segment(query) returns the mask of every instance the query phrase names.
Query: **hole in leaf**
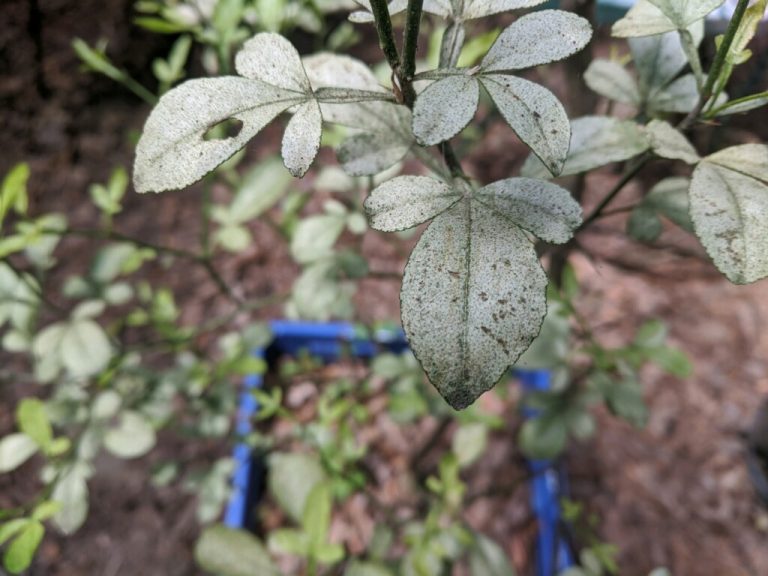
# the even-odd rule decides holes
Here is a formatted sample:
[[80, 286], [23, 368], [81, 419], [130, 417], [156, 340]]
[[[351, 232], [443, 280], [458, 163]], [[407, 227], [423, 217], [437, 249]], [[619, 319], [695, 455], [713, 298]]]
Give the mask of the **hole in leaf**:
[[203, 140], [207, 141], [216, 140], [223, 140], [236, 137], [239, 134], [243, 127], [243, 123], [241, 120], [234, 118], [228, 118], [210, 127], [203, 135]]

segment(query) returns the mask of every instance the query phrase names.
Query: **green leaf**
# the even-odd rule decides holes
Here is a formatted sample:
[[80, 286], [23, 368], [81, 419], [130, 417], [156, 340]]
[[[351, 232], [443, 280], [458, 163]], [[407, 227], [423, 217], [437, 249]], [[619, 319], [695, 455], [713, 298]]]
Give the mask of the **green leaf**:
[[638, 330], [634, 339], [634, 344], [644, 348], [656, 348], [664, 345], [668, 334], [667, 326], [660, 320], [654, 319], [643, 324]]
[[27, 524], [29, 520], [26, 518], [19, 518], [0, 524], [0, 547], [20, 532]]
[[29, 520], [25, 526], [9, 545], [5, 552], [3, 559], [3, 563], [6, 570], [12, 574], [18, 574], [27, 569], [30, 565], [37, 549], [45, 533], [45, 528], [39, 521], [33, 520]]
[[755, 281], [768, 275], [768, 236], [765, 232], [765, 223], [768, 218], [768, 146], [756, 144], [746, 144], [728, 148], [705, 158], [697, 167], [694, 172], [690, 190], [691, 215], [697, 235], [717, 267], [722, 272], [734, 283], [743, 284]]
[[440, 181], [425, 176], [400, 176], [387, 181], [375, 188], [365, 202], [365, 211], [370, 220], [370, 225], [375, 229], [388, 232], [408, 229], [435, 217], [455, 204], [461, 197], [460, 191]]
[[455, 433], [452, 439], [452, 451], [456, 456], [459, 466], [464, 467], [472, 465], [477, 459], [481, 457], [486, 448], [488, 439], [488, 429], [486, 425], [481, 423], [474, 423], [461, 426]]
[[261, 161], [245, 175], [236, 192], [231, 204], [227, 208], [228, 217], [230, 222], [243, 223], [258, 217], [272, 207], [286, 192], [291, 182], [291, 178], [279, 159], [271, 157]]
[[55, 501], [47, 500], [35, 506], [30, 517], [35, 520], [42, 522], [53, 516], [61, 510], [61, 503]]
[[12, 209], [21, 214], [26, 213], [28, 201], [26, 187], [30, 172], [28, 163], [18, 163], [8, 172], [0, 185], [0, 228], [2, 228], [2, 224], [6, 215]]
[[541, 160], [553, 174], [560, 174], [568, 153], [571, 131], [567, 115], [561, 103], [549, 90], [533, 82], [512, 76], [497, 74], [484, 74], [479, 78], [507, 122], [517, 135]]
[[218, 576], [251, 576], [255, 574], [266, 576], [278, 576], [280, 572], [273, 562], [262, 542], [246, 531], [227, 528], [221, 525], [216, 525], [205, 529], [195, 545], [194, 554], [195, 560], [200, 567], [209, 572]]
[[470, 570], [473, 576], [515, 576], [516, 573], [505, 553], [497, 543], [478, 533], [475, 538], [474, 544], [470, 552]]
[[38, 444], [31, 438], [25, 434], [17, 433], [3, 437], [0, 441], [0, 473], [10, 472], [18, 467], [28, 460], [38, 449]]
[[330, 526], [332, 506], [332, 497], [329, 485], [325, 481], [315, 485], [307, 496], [302, 516], [302, 526], [304, 531], [307, 535], [311, 555], [316, 556], [318, 552], [326, 543]]
[[433, 145], [451, 138], [463, 130], [472, 119], [477, 109], [479, 98], [479, 85], [474, 76], [462, 75], [449, 76], [437, 81], [427, 87], [418, 97], [415, 104], [413, 114], [413, 132], [419, 144], [426, 146]]
[[565, 448], [567, 440], [567, 426], [565, 421], [558, 413], [551, 415], [543, 415], [529, 419], [522, 426], [519, 437], [520, 448], [528, 457], [539, 459], [550, 459], [559, 455]]
[[690, 164], [696, 164], [700, 159], [699, 155], [694, 147], [682, 133], [667, 122], [658, 120], [652, 120], [646, 127], [646, 131], [649, 136], [652, 151], [663, 158], [674, 159], [678, 159]]
[[[616, 118], [604, 116], [585, 116], [571, 121], [571, 130], [570, 149], [559, 176], [564, 176], [588, 171], [607, 164], [626, 160], [638, 155], [648, 149], [649, 145], [648, 139], [638, 125], [631, 121], [623, 121]], [[535, 157], [529, 156], [520, 172], [526, 177], [551, 177], [550, 171]]]
[[156, 441], [156, 437], [154, 429], [144, 416], [138, 412], [126, 411], [121, 414], [118, 426], [108, 429], [104, 436], [104, 447], [117, 457], [128, 459], [142, 456], [154, 447]]
[[556, 10], [545, 10], [531, 13], [519, 18], [503, 31], [481, 62], [482, 73], [515, 70], [532, 67], [551, 62], [562, 60], [584, 48], [592, 37], [592, 28], [587, 20], [572, 13]]
[[661, 346], [647, 351], [648, 358], [668, 373], [680, 378], [687, 378], [693, 373], [693, 366], [685, 353], [678, 349], [668, 346]]
[[37, 443], [40, 448], [44, 450], [49, 446], [53, 438], [53, 434], [50, 422], [43, 403], [39, 400], [35, 398], [25, 398], [19, 404], [16, 411], [16, 416], [17, 422], [21, 431]]
[[216, 230], [215, 235], [215, 241], [225, 249], [231, 252], [237, 253], [242, 251], [252, 244], [253, 239], [248, 229], [241, 225], [233, 224], [235, 225], [226, 225]]
[[61, 337], [59, 352], [62, 364], [73, 377], [86, 377], [94, 375], [102, 371], [108, 364], [112, 356], [112, 349], [108, 339], [102, 328], [94, 321], [87, 319], [83, 319], [68, 323]]
[[558, 186], [542, 180], [527, 178], [511, 178], [494, 182], [478, 190], [474, 197], [480, 202], [504, 216], [520, 227], [527, 230], [547, 242], [560, 244], [568, 241], [572, 236], [573, 231], [582, 223], [582, 212], [579, 204], [573, 199], [568, 191]]
[[269, 549], [275, 552], [294, 555], [301, 557], [306, 557], [310, 555], [308, 538], [305, 533], [295, 529], [285, 528], [274, 530], [270, 532], [268, 542]]
[[348, 566], [344, 572], [344, 576], [394, 576], [392, 572], [389, 569], [382, 565], [371, 562], [362, 562], [354, 559]]
[[584, 81], [593, 91], [614, 101], [636, 105], [640, 103], [641, 99], [638, 86], [635, 80], [625, 67], [611, 60], [597, 58], [591, 62], [584, 75]]
[[404, 276], [401, 295], [403, 325], [414, 352], [441, 395], [456, 409], [464, 408], [497, 383], [537, 334], [546, 310], [545, 289], [547, 281], [531, 243], [522, 231], [504, 217], [479, 203], [465, 200], [437, 217], [426, 230], [410, 257]]
[[280, 506], [294, 520], [300, 523], [308, 497], [315, 486], [326, 480], [326, 475], [320, 463], [315, 457], [301, 453], [277, 453], [270, 456], [269, 461], [268, 484], [269, 490]]
[[61, 503], [62, 507], [53, 517], [53, 521], [64, 534], [72, 534], [84, 524], [88, 511], [88, 491], [86, 480], [89, 470], [86, 464], [80, 462], [73, 465], [61, 475], [54, 485], [50, 499]]
[[323, 214], [309, 217], [299, 222], [291, 241], [291, 254], [298, 263], [310, 263], [330, 256], [333, 252], [333, 246], [343, 231], [346, 223], [345, 215], [331, 214]]

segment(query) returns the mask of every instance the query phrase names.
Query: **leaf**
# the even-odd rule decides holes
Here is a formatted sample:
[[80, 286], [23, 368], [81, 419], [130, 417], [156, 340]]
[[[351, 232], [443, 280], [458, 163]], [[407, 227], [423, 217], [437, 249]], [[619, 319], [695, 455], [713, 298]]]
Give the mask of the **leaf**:
[[4, 437], [0, 440], [0, 473], [5, 473], [16, 469], [29, 459], [38, 449], [37, 443], [25, 434], [19, 433], [15, 433]]
[[30, 172], [28, 163], [18, 163], [7, 174], [0, 185], [0, 229], [7, 213], [12, 209], [19, 213], [25, 213], [27, 208], [28, 200], [26, 187]]
[[619, 102], [638, 105], [641, 99], [637, 84], [632, 76], [625, 67], [611, 60], [599, 59], [593, 59], [584, 75], [584, 80], [588, 87], [595, 92], [612, 100]]
[[627, 222], [627, 234], [639, 242], [648, 243], [654, 242], [661, 235], [663, 228], [662, 223], [655, 211], [649, 207], [642, 204], [633, 209]]
[[299, 453], [277, 453], [271, 455], [269, 459], [268, 485], [270, 492], [284, 511], [295, 521], [300, 523], [308, 497], [314, 487], [326, 480], [325, 472], [317, 459], [307, 454]]
[[473, 545], [470, 551], [469, 563], [472, 576], [515, 576], [516, 572], [511, 565], [507, 556], [501, 547], [490, 539], [480, 534], [477, 534]]
[[331, 492], [328, 483], [322, 482], [315, 485], [309, 493], [307, 497], [302, 515], [302, 527], [308, 538], [310, 553], [313, 556], [317, 556], [318, 551], [321, 550], [326, 543], [331, 520], [332, 498]]
[[461, 197], [461, 193], [453, 187], [432, 178], [421, 176], [400, 176], [387, 181], [375, 188], [364, 204], [366, 213], [369, 218], [371, 227], [378, 230], [391, 232], [411, 228], [439, 215], [457, 202]]
[[462, 425], [455, 433], [452, 439], [452, 451], [456, 456], [459, 466], [463, 468], [471, 465], [481, 457], [487, 446], [488, 436], [488, 429], [486, 425], [482, 423], [471, 423], [473, 424]]
[[521, 429], [519, 437], [520, 448], [527, 456], [537, 459], [550, 459], [559, 455], [565, 448], [567, 440], [567, 428], [565, 420], [558, 414], [552, 415], [543, 415], [526, 420]]
[[283, 528], [270, 531], [268, 538], [268, 546], [270, 550], [274, 552], [293, 555], [306, 558], [309, 554], [309, 545], [307, 535], [303, 532], [299, 530], [290, 528]]
[[552, 93], [544, 87], [523, 79], [512, 76], [496, 75], [488, 75], [481, 76], [481, 82], [508, 123], [519, 137], [541, 160], [553, 174], [559, 174], [563, 168], [571, 138], [571, 131], [567, 115], [562, 105]]
[[653, 36], [629, 39], [629, 44], [634, 64], [639, 76], [640, 89], [644, 100], [656, 93], [670, 83], [683, 69], [687, 65], [687, 60], [681, 44], [679, 35], [675, 32], [667, 33]]
[[679, 29], [683, 30], [695, 22], [703, 19], [711, 12], [723, 4], [725, 0], [648, 0], [654, 5]]
[[729, 148], [708, 157], [699, 164], [694, 172], [690, 190], [691, 215], [697, 235], [717, 267], [722, 272], [734, 283], [743, 284], [755, 281], [768, 275], [768, 236], [765, 232], [765, 223], [768, 218], [768, 147], [756, 144], [746, 144]]
[[299, 263], [307, 263], [319, 260], [331, 255], [333, 246], [344, 229], [346, 219], [344, 215], [332, 214], [321, 214], [306, 218], [298, 224], [291, 241], [291, 255]]
[[5, 569], [12, 574], [18, 574], [27, 569], [30, 565], [37, 549], [45, 533], [45, 528], [38, 520], [28, 520], [25, 526], [9, 545], [4, 555], [3, 561]]
[[16, 418], [21, 432], [25, 434], [35, 442], [41, 449], [45, 450], [50, 444], [53, 438], [53, 434], [50, 422], [43, 403], [39, 400], [35, 398], [25, 398], [19, 404], [16, 411]]
[[[571, 132], [570, 149], [560, 176], [564, 176], [588, 171], [607, 164], [629, 159], [647, 150], [649, 146], [648, 139], [635, 122], [604, 116], [585, 116], [571, 121]], [[520, 173], [528, 177], [551, 177], [546, 167], [535, 157], [529, 156]]]
[[699, 155], [694, 147], [682, 133], [667, 122], [659, 120], [652, 120], [646, 127], [646, 131], [650, 138], [651, 149], [659, 156], [670, 159], [678, 159], [690, 164], [696, 164], [700, 159]]
[[59, 354], [63, 365], [73, 377], [87, 377], [99, 373], [107, 366], [112, 356], [112, 350], [108, 339], [102, 328], [94, 321], [87, 319], [83, 319], [68, 324], [61, 337]]
[[278, 576], [280, 572], [273, 562], [263, 543], [251, 534], [243, 530], [234, 530], [218, 524], [205, 529], [195, 545], [194, 554], [195, 560], [201, 568], [218, 576], [251, 576], [255, 574], [266, 576]]
[[154, 447], [156, 440], [155, 430], [142, 414], [132, 411], [126, 411], [121, 414], [119, 424], [115, 427], [109, 429], [104, 436], [104, 447], [116, 456], [126, 459], [141, 457]]
[[58, 502], [47, 500], [36, 505], [31, 515], [33, 519], [41, 522], [46, 520], [61, 510], [61, 504]]
[[687, 74], [674, 81], [665, 88], [652, 95], [648, 102], [648, 109], [652, 112], [660, 112], [687, 113], [691, 111], [698, 101], [698, 92], [695, 78], [693, 74]]
[[424, 146], [433, 145], [451, 138], [463, 130], [472, 119], [477, 109], [479, 98], [479, 87], [477, 81], [474, 77], [466, 75], [454, 75], [442, 79], [428, 86], [418, 97], [415, 104], [413, 114], [413, 132], [418, 142]]
[[403, 158], [410, 148], [410, 142], [404, 142], [402, 136], [391, 132], [381, 133], [363, 132], [352, 136], [344, 141], [337, 150], [337, 155], [344, 171], [352, 176], [367, 176], [377, 174], [392, 166]]
[[291, 182], [290, 176], [278, 158], [271, 157], [260, 161], [251, 171], [247, 172], [239, 186], [231, 203], [227, 209], [228, 215], [232, 222], [243, 223], [258, 217], [272, 207], [286, 191]]
[[235, 57], [235, 70], [243, 77], [257, 80], [269, 85], [289, 91], [307, 94], [311, 93], [310, 83], [297, 50], [288, 40], [279, 34], [271, 33], [259, 33], [245, 43]]
[[[136, 158], [134, 168], [134, 186], [138, 192], [161, 191], [183, 188], [197, 181], [230, 157], [278, 115], [293, 105], [307, 100], [307, 96], [278, 88], [257, 80], [235, 77], [190, 80], [171, 90], [162, 97], [148, 118], [136, 149]], [[237, 136], [215, 140], [203, 140], [208, 129], [231, 118], [241, 121], [243, 125]]]
[[521, 230], [514, 226], [505, 218], [479, 203], [465, 200], [439, 216], [428, 227], [411, 255], [404, 275], [401, 296], [403, 326], [414, 351], [430, 379], [447, 402], [457, 409], [466, 407], [500, 380], [508, 368], [530, 344], [537, 334], [546, 310], [545, 294], [546, 280], [532, 244]]
[[693, 367], [687, 355], [680, 350], [669, 346], [661, 346], [647, 351], [648, 358], [668, 373], [680, 378], [687, 378], [693, 373]]
[[582, 213], [580, 205], [573, 199], [568, 191], [556, 185], [542, 180], [527, 178], [511, 178], [492, 183], [480, 189], [475, 196], [476, 199], [508, 218], [518, 226], [551, 243], [564, 243], [570, 239], [574, 230], [582, 223]]
[[648, 0], [637, 0], [624, 17], [613, 24], [611, 32], [614, 37], [639, 37], [656, 35], [676, 30], [677, 26], [656, 6]]
[[561, 60], [581, 50], [591, 40], [592, 28], [587, 20], [575, 14], [558, 10], [542, 10], [520, 17], [503, 31], [481, 62], [482, 73], [522, 69]]
[[322, 131], [322, 119], [320, 107], [316, 100], [312, 99], [302, 104], [288, 123], [283, 137], [281, 154], [286, 167], [294, 177], [302, 177], [308, 170], [319, 150]]
[[50, 499], [61, 503], [62, 507], [53, 517], [53, 521], [62, 532], [68, 535], [73, 533], [82, 526], [87, 516], [88, 510], [88, 491], [86, 480], [88, 469], [86, 464], [76, 463], [59, 477], [53, 488]]
[[742, 113], [765, 106], [768, 102], [768, 93], [763, 92], [746, 97], [727, 102], [715, 109], [714, 115], [719, 116], [724, 116], [733, 114]]
[[392, 572], [389, 569], [382, 565], [371, 562], [362, 562], [354, 559], [348, 566], [344, 572], [344, 576], [394, 576]]
[[463, 10], [461, 14], [461, 19], [466, 20], [479, 18], [503, 12], [536, 6], [545, 2], [547, 0], [465, 0], [463, 3]]

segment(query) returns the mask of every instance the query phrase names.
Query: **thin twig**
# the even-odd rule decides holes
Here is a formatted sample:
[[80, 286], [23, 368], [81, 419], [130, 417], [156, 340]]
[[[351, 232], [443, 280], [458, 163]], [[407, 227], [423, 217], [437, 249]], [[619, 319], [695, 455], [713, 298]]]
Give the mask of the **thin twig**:
[[422, 12], [423, 0], [409, 0], [408, 3], [403, 45], [403, 57], [399, 74], [403, 92], [404, 102], [407, 106], [412, 107], [416, 98], [416, 94], [413, 85], [413, 78], [415, 73], [416, 63], [416, 55]]

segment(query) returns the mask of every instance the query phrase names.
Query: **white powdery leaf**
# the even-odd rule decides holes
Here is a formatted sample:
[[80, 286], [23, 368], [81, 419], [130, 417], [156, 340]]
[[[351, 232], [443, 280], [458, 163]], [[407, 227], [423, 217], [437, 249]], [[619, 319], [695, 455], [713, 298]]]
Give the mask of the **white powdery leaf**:
[[389, 232], [408, 229], [435, 217], [449, 208], [462, 197], [462, 193], [445, 183], [425, 176], [400, 176], [387, 181], [375, 188], [365, 202], [365, 211], [369, 218], [371, 227], [378, 230]]
[[700, 159], [699, 155], [694, 147], [682, 133], [667, 122], [658, 120], [652, 120], [646, 127], [646, 131], [650, 138], [651, 148], [656, 154], [664, 158], [681, 160], [689, 164], [696, 164]]
[[[647, 150], [649, 146], [648, 138], [634, 121], [623, 121], [613, 117], [601, 116], [585, 116], [571, 121], [571, 140], [568, 155], [560, 175], [564, 176], [587, 171], [614, 162], [627, 160]], [[544, 178], [551, 177], [547, 168], [535, 156], [529, 156], [520, 172], [523, 176]]]
[[464, 8], [460, 18], [464, 20], [475, 19], [503, 12], [533, 7], [543, 3], [547, 0], [464, 0]]
[[686, 113], [690, 112], [696, 104], [699, 98], [697, 84], [693, 74], [685, 74], [651, 96], [648, 101], [648, 106], [650, 110], [659, 112]]
[[631, 8], [623, 18], [614, 23], [611, 32], [614, 37], [635, 37], [650, 36], [672, 31], [677, 29], [676, 25], [657, 7], [647, 0], [638, 0], [636, 4]]
[[235, 65], [237, 71], [241, 76], [258, 80], [277, 87], [307, 94], [311, 92], [310, 83], [302, 65], [301, 59], [295, 47], [283, 36], [273, 33], [260, 33], [246, 42], [236, 56]]
[[322, 117], [319, 104], [312, 98], [300, 106], [290, 120], [283, 135], [281, 154], [286, 167], [292, 175], [299, 178], [304, 176], [319, 151], [322, 132]]
[[346, 173], [355, 176], [367, 176], [377, 174], [392, 166], [403, 158], [410, 148], [410, 144], [404, 141], [400, 135], [392, 132], [375, 133], [366, 132], [352, 135], [338, 147], [337, 152], [338, 159]]
[[430, 380], [450, 405], [457, 409], [464, 408], [497, 383], [537, 335], [546, 312], [545, 292], [547, 281], [532, 244], [523, 231], [513, 225], [506, 219], [478, 202], [466, 200], [436, 218], [422, 236], [411, 255], [404, 274], [401, 296], [403, 326], [415, 355], [419, 358]]
[[723, 4], [726, 0], [648, 0], [654, 5], [679, 29], [684, 29], [693, 23], [703, 19], [711, 12]]
[[556, 10], [545, 10], [526, 15], [515, 21], [501, 33], [481, 62], [482, 71], [489, 72], [521, 69], [561, 60], [581, 50], [591, 40], [592, 28], [587, 20], [572, 13]]
[[[158, 192], [186, 187], [200, 179], [238, 151], [267, 124], [287, 108], [306, 99], [303, 95], [273, 87], [257, 80], [235, 77], [191, 80], [173, 89], [163, 96], [148, 118], [137, 147], [134, 169], [134, 187], [139, 192]], [[236, 136], [218, 140], [204, 140], [205, 133], [218, 124], [233, 117], [244, 124]]]
[[531, 148], [553, 174], [560, 174], [568, 153], [571, 136], [571, 129], [566, 112], [557, 98], [547, 89], [530, 81], [507, 75], [488, 75], [481, 76], [481, 82], [506, 120], [522, 141]]
[[727, 148], [706, 157], [706, 160], [732, 170], [740, 172], [762, 181], [768, 184], [768, 146], [761, 144], [744, 144]]
[[612, 100], [624, 103], [638, 105], [641, 99], [637, 84], [631, 74], [622, 66], [614, 61], [602, 59], [596, 59], [591, 62], [584, 75], [584, 80], [588, 87], [595, 92]]
[[433, 145], [449, 139], [459, 133], [472, 119], [477, 109], [479, 98], [479, 87], [477, 81], [474, 77], [466, 75], [447, 76], [429, 86], [417, 97], [413, 113], [413, 133], [420, 144], [425, 145]]
[[669, 32], [664, 34], [630, 39], [629, 44], [634, 65], [638, 73], [641, 92], [646, 99], [665, 87], [680, 73], [687, 64], [687, 60], [681, 44], [678, 32]]
[[768, 105], [768, 96], [763, 96], [739, 103], [734, 103], [723, 109], [717, 113], [717, 117], [735, 114], [744, 113], [763, 106]]
[[542, 239], [551, 243], [565, 243], [572, 237], [573, 231], [582, 223], [582, 211], [580, 206], [564, 188], [543, 180], [528, 178], [510, 178], [489, 184], [477, 191], [474, 198], [508, 219]]
[[690, 201], [690, 212], [696, 234], [719, 270], [735, 283], [746, 284], [768, 276], [768, 236], [765, 232], [768, 215], [768, 184], [745, 174], [705, 160], [699, 164], [694, 172], [689, 195]]

